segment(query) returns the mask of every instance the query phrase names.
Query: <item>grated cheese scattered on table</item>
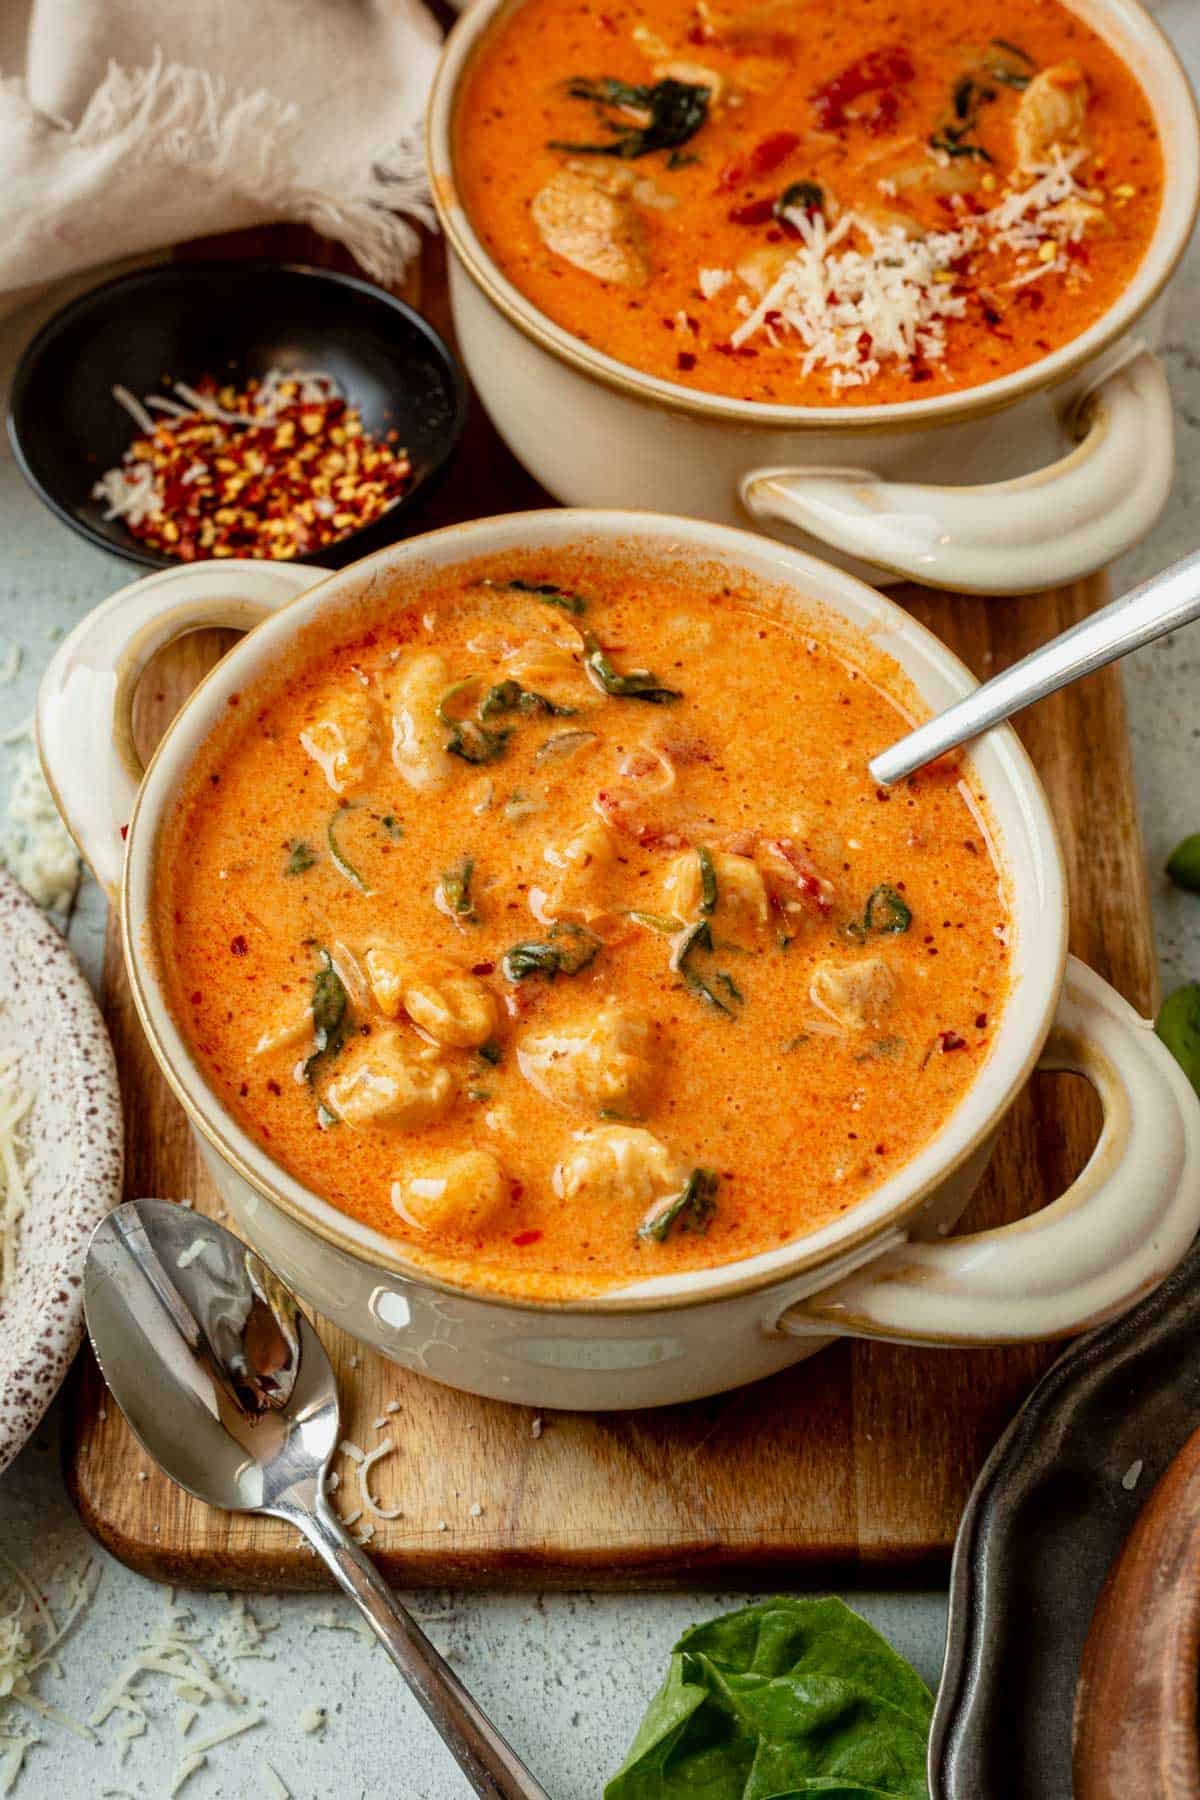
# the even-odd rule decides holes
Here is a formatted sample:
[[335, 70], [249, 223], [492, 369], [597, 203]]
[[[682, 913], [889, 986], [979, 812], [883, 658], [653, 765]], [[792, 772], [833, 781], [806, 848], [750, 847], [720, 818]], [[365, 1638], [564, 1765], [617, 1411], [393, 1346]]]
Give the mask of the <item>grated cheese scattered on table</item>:
[[43, 1670], [61, 1673], [57, 1654], [95, 1594], [100, 1577], [100, 1567], [87, 1558], [79, 1569], [67, 1572], [62, 1581], [64, 1613], [60, 1624], [50, 1599], [40, 1595], [25, 1573], [0, 1552], [0, 1567], [7, 1576], [9, 1610], [0, 1613], [0, 1796], [10, 1795], [24, 1772], [27, 1756], [44, 1741], [23, 1719], [13, 1720], [12, 1709], [17, 1708], [92, 1742], [95, 1733], [71, 1715], [43, 1699], [35, 1690], [35, 1680]]
[[75, 845], [60, 818], [42, 774], [36, 751], [31, 741], [28, 722], [2, 741], [14, 747], [11, 768], [11, 788], [0, 846], [0, 861], [38, 904], [48, 911], [63, 912], [70, 906], [79, 882], [80, 864]]
[[0, 1731], [0, 1796], [6, 1796], [11, 1793], [23, 1771], [25, 1758], [29, 1751], [44, 1741], [35, 1734], [26, 1732], [10, 1733]]
[[230, 1597], [225, 1615], [207, 1636], [195, 1628], [195, 1614], [168, 1590], [162, 1617], [143, 1645], [131, 1655], [102, 1694], [87, 1724], [94, 1731], [105, 1725], [115, 1713], [127, 1719], [114, 1733], [122, 1761], [133, 1739], [143, 1733], [152, 1716], [145, 1687], [148, 1679], [157, 1676], [166, 1682], [168, 1695], [176, 1705], [175, 1727], [178, 1735], [187, 1738], [194, 1724], [210, 1706], [230, 1708], [234, 1716], [189, 1743], [187, 1752], [174, 1771], [171, 1793], [176, 1795], [193, 1776], [207, 1765], [210, 1752], [263, 1722], [266, 1715], [233, 1685], [227, 1670], [236, 1662], [271, 1656], [261, 1647], [269, 1629], [251, 1611], [242, 1596]]
[[[237, 1663], [273, 1655], [263, 1644], [274, 1626], [263, 1621], [242, 1596], [214, 1596], [225, 1607], [217, 1619], [201, 1626], [192, 1608], [168, 1588], [160, 1618], [107, 1684], [85, 1722], [46, 1702], [34, 1689], [39, 1673], [63, 1674], [57, 1654], [97, 1592], [102, 1570], [89, 1558], [79, 1568], [56, 1573], [48, 1584], [60, 1596], [52, 1601], [0, 1550], [0, 1800], [19, 1788], [32, 1796], [48, 1791], [38, 1780], [37, 1748], [47, 1740], [37, 1728], [50, 1725], [71, 1731], [110, 1755], [115, 1776], [141, 1739], [171, 1723], [175, 1736], [186, 1740], [168, 1783], [157, 1791], [168, 1799], [184, 1792], [192, 1778], [206, 1769], [214, 1792], [248, 1792], [244, 1762], [222, 1763], [222, 1753], [241, 1758], [245, 1734], [271, 1722], [266, 1706], [240, 1692], [231, 1674]], [[315, 1627], [348, 1631], [374, 1645], [372, 1630], [354, 1609], [329, 1606], [314, 1617]], [[128, 1788], [114, 1778], [105, 1784], [103, 1764], [94, 1764], [93, 1791], [104, 1800], [131, 1800], [145, 1791], [135, 1779]], [[266, 1759], [259, 1757], [257, 1792], [291, 1800], [290, 1790]], [[328, 1723], [327, 1707], [309, 1703], [295, 1722], [304, 1733], [320, 1732]], [[198, 1719], [210, 1726], [203, 1734], [192, 1731]], [[163, 1701], [174, 1709], [164, 1718]]]
[[356, 1467], [359, 1489], [364, 1509], [380, 1521], [388, 1521], [401, 1516], [401, 1507], [383, 1508], [377, 1503], [370, 1491], [369, 1478], [372, 1468], [396, 1449], [391, 1439], [387, 1436], [369, 1454], [358, 1461]]
[[235, 1721], [215, 1729], [204, 1737], [196, 1741], [194, 1748], [196, 1752], [204, 1753], [262, 1724], [266, 1714], [260, 1712], [247, 1718]]
[[265, 1785], [264, 1791], [268, 1800], [292, 1800], [290, 1791], [273, 1767], [264, 1759], [259, 1758], [259, 1764]]
[[191, 1777], [206, 1766], [207, 1758], [203, 1753], [193, 1753], [185, 1758], [177, 1767], [169, 1792], [169, 1800], [175, 1800]]

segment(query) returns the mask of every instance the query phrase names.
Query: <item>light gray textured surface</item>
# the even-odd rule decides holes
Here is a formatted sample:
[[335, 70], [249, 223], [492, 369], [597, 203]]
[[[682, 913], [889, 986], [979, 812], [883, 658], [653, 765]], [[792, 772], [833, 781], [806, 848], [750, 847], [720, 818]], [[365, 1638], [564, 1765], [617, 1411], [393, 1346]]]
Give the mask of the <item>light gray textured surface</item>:
[[[413, 1598], [419, 1612], [438, 1614], [429, 1629], [557, 1800], [594, 1800], [627, 1744], [681, 1628], [739, 1601], [720, 1594], [638, 1597], [426, 1594]], [[273, 1627], [264, 1645], [272, 1659], [234, 1664], [231, 1677], [264, 1708], [264, 1723], [238, 1741], [216, 1749], [185, 1790], [186, 1800], [267, 1794], [264, 1757], [294, 1796], [394, 1796], [404, 1800], [460, 1800], [466, 1787], [381, 1653], [357, 1636], [323, 1627], [329, 1601], [285, 1597], [250, 1603], [256, 1616]], [[1165, 988], [1200, 975], [1200, 903], [1170, 890], [1160, 870], [1172, 843], [1199, 824], [1200, 630], [1140, 652], [1126, 667], [1126, 685]], [[92, 1552], [101, 1566], [98, 1592], [63, 1658], [63, 1677], [42, 1676], [39, 1692], [78, 1716], [86, 1715], [122, 1659], [139, 1644], [162, 1611], [163, 1593], [93, 1550], [62, 1491], [54, 1416], [0, 1483], [0, 1547], [43, 1582], [58, 1564]], [[21, 676], [0, 694], [0, 733], [24, 719], [55, 636], [130, 577], [128, 566], [91, 549], [54, 522], [26, 490], [6, 449], [0, 453], [0, 660], [10, 640], [24, 647]], [[185, 1748], [161, 1677], [145, 1684], [157, 1716], [119, 1767], [111, 1720], [97, 1748], [52, 1724], [36, 1724], [43, 1742], [29, 1757], [17, 1796], [164, 1795]], [[1174, 287], [1167, 356], [1176, 399], [1180, 467], [1170, 509], [1150, 539], [1114, 571], [1119, 592], [1196, 546], [1193, 505], [1200, 491], [1200, 251], [1195, 244]], [[852, 1600], [933, 1683], [937, 1679], [946, 1605], [941, 1593], [852, 1595]], [[1200, 10], [1193, 0], [1168, 0], [1154, 8], [1180, 44], [1195, 81], [1200, 71]], [[91, 886], [84, 888], [71, 925], [71, 939], [90, 971], [98, 969], [104, 913]], [[62, 291], [42, 307], [0, 324], [0, 377], [4, 382], [37, 316], [61, 303]], [[196, 1629], [211, 1640], [229, 1608], [216, 1597], [195, 1597]], [[329, 1722], [321, 1734], [304, 1735], [297, 1718], [313, 1702], [329, 1707]], [[193, 1740], [229, 1715], [221, 1711], [192, 1726]], [[0, 1733], [15, 1722], [0, 1701]]]

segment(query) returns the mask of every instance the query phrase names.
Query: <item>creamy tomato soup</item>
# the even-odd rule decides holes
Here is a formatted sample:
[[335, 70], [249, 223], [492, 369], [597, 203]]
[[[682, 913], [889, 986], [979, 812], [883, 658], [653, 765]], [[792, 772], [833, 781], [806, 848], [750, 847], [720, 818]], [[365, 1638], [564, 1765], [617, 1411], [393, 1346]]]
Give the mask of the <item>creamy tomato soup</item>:
[[837, 1217], [901, 1168], [947, 1121], [986, 1061], [1007, 991], [1009, 907], [982, 810], [961, 767], [944, 765], [890, 792], [875, 788], [865, 765], [920, 710], [895, 665], [868, 644], [714, 570], [579, 553], [491, 560], [400, 586], [300, 639], [292, 662], [235, 697], [193, 767], [158, 844], [156, 933], [169, 1002], [209, 1083], [250, 1134], [312, 1190], [454, 1278], [531, 1296], [569, 1296], [766, 1251]]
[[1145, 94], [1114, 51], [1058, 0], [766, 0], [738, 6], [698, 0], [525, 0], [496, 21], [463, 82], [456, 115], [456, 182], [471, 219], [502, 271], [544, 313], [575, 335], [637, 369], [704, 391], [757, 401], [817, 405], [906, 401], [965, 389], [1031, 364], [1096, 322], [1127, 285], [1153, 234], [1163, 185], [1160, 146]]

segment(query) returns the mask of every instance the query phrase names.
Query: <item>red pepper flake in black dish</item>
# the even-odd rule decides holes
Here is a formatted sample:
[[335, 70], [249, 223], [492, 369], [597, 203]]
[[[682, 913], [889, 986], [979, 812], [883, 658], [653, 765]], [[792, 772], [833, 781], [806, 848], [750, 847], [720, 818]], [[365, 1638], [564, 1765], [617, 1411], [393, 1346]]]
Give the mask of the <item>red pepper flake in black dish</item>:
[[121, 518], [133, 538], [152, 549], [185, 562], [232, 556], [284, 560], [313, 554], [379, 518], [412, 486], [412, 465], [406, 452], [366, 431], [359, 410], [345, 400], [331, 376], [320, 373], [289, 373], [276, 369], [237, 388], [206, 375], [193, 386], [176, 382], [169, 393], [149, 396], [144, 405], [122, 388], [113, 391], [141, 428], [119, 465], [105, 472], [92, 493], [107, 504], [106, 518]]

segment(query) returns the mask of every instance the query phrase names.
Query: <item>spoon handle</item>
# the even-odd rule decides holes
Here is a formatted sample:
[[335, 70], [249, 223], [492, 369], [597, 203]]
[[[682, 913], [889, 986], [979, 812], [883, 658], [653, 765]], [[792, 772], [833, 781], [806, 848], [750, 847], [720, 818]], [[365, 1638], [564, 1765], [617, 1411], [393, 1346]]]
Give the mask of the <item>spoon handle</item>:
[[1200, 617], [1200, 552], [1195, 552], [1055, 638], [876, 756], [869, 765], [870, 778], [882, 785], [893, 784], [1023, 708], [1165, 634]]
[[319, 1493], [313, 1511], [289, 1506], [283, 1516], [302, 1530], [346, 1593], [354, 1600], [459, 1764], [475, 1793], [489, 1800], [549, 1800], [549, 1796], [483, 1712], [420, 1627], [379, 1576], [374, 1566], [349, 1536], [323, 1493]]

